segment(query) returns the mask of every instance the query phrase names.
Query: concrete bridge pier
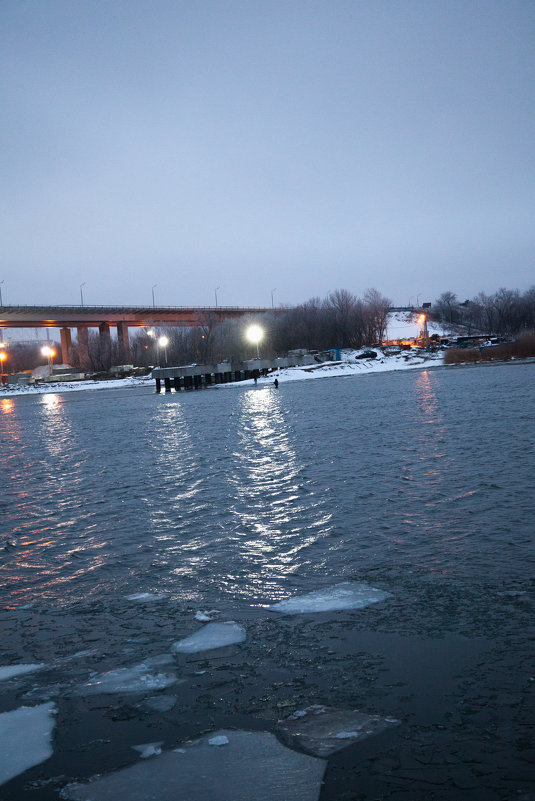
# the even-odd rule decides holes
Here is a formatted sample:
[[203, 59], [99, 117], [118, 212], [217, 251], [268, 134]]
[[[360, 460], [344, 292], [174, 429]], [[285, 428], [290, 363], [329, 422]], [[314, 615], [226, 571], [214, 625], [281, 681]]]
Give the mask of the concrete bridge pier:
[[129, 354], [129, 345], [128, 326], [126, 322], [117, 322], [117, 338], [119, 346], [120, 360], [124, 363], [128, 362]]
[[72, 343], [71, 331], [69, 327], [64, 327], [60, 329], [61, 345], [61, 358], [63, 364], [69, 364], [71, 359]]

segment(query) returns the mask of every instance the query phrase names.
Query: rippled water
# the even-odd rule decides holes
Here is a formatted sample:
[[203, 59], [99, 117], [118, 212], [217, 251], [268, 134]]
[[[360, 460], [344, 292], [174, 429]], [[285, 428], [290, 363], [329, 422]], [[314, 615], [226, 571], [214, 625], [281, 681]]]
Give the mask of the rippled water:
[[[250, 655], [259, 673], [279, 669], [275, 651], [284, 662], [281, 622], [265, 621], [264, 610], [269, 603], [345, 580], [365, 581], [388, 592], [396, 599], [358, 619], [342, 616], [338, 624], [409, 637], [463, 636], [469, 638], [519, 635], [504, 604], [531, 603], [535, 511], [533, 477], [534, 410], [534, 364], [519, 364], [387, 374], [285, 384], [278, 389], [238, 387], [165, 395], [144, 389], [0, 398], [1, 484], [0, 580], [2, 585], [4, 663], [20, 661], [53, 661], [91, 643], [104, 667], [116, 666], [119, 653], [131, 660], [167, 648], [177, 626], [186, 634], [194, 630], [193, 611], [216, 607], [237, 620], [250, 620], [257, 637], [276, 637], [268, 655], [250, 639]], [[313, 702], [330, 682], [339, 704], [357, 703], [334, 663], [325, 665], [324, 685], [314, 682]], [[125, 597], [142, 591], [166, 596], [163, 603], [143, 613]], [[325, 648], [327, 633], [315, 629], [314, 647]], [[73, 678], [68, 669], [55, 676], [64, 689]], [[239, 714], [259, 713], [251, 697]], [[316, 669], [312, 661], [299, 667], [303, 674]]]

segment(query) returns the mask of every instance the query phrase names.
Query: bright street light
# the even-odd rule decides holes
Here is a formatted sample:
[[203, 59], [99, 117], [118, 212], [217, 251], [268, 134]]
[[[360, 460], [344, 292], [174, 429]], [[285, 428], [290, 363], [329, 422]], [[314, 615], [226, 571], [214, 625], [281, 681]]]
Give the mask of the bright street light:
[[46, 356], [48, 360], [48, 363], [49, 367], [51, 373], [52, 371], [52, 362], [53, 358], [56, 354], [56, 353], [54, 349], [49, 347], [50, 346], [44, 346], [41, 350], [42, 355]]
[[4, 363], [7, 358], [7, 354], [5, 352], [1, 351], [0, 352], [0, 376], [1, 376], [0, 380], [3, 385], [4, 383]]
[[165, 358], [165, 362], [167, 366], [167, 346], [169, 342], [169, 340], [167, 336], [160, 336], [157, 342], [158, 344], [158, 348], [164, 348]]
[[255, 324], [248, 327], [246, 331], [246, 337], [251, 343], [256, 344], [257, 354], [257, 358], [259, 358], [259, 343], [262, 339], [264, 335], [263, 329], [258, 325]]

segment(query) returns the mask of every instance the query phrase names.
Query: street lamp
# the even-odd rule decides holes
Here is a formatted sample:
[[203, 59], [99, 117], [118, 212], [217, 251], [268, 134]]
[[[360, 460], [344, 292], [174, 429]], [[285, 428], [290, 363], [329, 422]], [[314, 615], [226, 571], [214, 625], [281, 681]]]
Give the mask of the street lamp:
[[159, 285], [155, 284], [152, 287], [152, 303], [154, 309], [155, 305], [154, 289]]
[[272, 309], [274, 306], [274, 301], [273, 297], [276, 290], [276, 288], [275, 288], [271, 290], [271, 303]]
[[264, 335], [263, 329], [258, 325], [255, 324], [248, 327], [246, 331], [246, 337], [251, 343], [256, 344], [257, 358], [259, 358], [259, 343], [262, 339]]
[[169, 342], [169, 340], [167, 336], [161, 336], [158, 340], [158, 348], [164, 347], [165, 357], [165, 363], [167, 366], [167, 346]]
[[0, 281], [0, 308], [3, 307], [2, 294], [1, 286], [4, 282], [4, 280]]
[[48, 360], [49, 370], [51, 374], [52, 372], [52, 361], [55, 354], [56, 353], [54, 349], [49, 347], [50, 346], [44, 346], [41, 350], [42, 355], [46, 356]]
[[86, 282], [82, 282], [84, 283], [80, 284], [80, 293], [81, 303], [81, 307], [84, 307], [83, 292], [83, 288], [86, 284]]
[[217, 286], [215, 290], [215, 306], [217, 309], [218, 305], [218, 299], [217, 292], [220, 288], [220, 286]]
[[7, 354], [3, 351], [0, 351], [0, 381], [2, 385], [7, 382], [7, 377], [5, 377], [4, 368], [4, 363], [7, 358]]

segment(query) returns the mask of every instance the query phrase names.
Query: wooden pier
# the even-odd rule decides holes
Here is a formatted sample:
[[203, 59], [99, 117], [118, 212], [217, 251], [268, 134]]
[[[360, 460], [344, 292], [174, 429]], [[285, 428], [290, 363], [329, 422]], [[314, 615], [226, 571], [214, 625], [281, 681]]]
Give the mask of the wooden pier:
[[311, 365], [316, 363], [314, 357], [307, 353], [298, 353], [283, 358], [269, 359], [255, 359], [243, 361], [223, 362], [216, 364], [195, 365], [153, 368], [152, 375], [156, 383], [156, 392], [161, 393], [163, 384], [164, 392], [199, 389], [215, 385], [241, 381], [258, 378], [280, 368]]

